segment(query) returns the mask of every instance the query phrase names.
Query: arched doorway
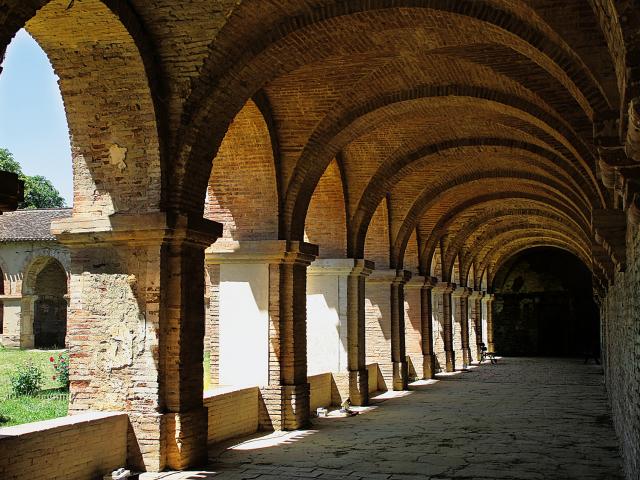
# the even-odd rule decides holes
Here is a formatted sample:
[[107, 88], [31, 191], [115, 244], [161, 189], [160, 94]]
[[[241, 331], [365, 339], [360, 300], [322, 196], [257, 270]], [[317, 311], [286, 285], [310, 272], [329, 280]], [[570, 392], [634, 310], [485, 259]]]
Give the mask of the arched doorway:
[[67, 291], [67, 275], [59, 261], [51, 257], [44, 257], [36, 260], [28, 271], [25, 281], [24, 293], [31, 297], [34, 343], [34, 348], [60, 348], [65, 346], [67, 318], [67, 302], [65, 298]]
[[599, 315], [592, 296], [591, 273], [579, 259], [567, 251], [555, 248], [540, 247], [526, 250], [515, 256], [500, 268], [495, 277], [494, 328], [495, 351], [503, 355], [579, 356], [599, 353]]

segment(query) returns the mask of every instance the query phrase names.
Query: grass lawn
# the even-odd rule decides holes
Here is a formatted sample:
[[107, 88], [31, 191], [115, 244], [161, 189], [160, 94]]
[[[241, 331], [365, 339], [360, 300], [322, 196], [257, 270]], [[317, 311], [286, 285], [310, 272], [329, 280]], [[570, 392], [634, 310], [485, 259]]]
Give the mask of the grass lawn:
[[[55, 373], [49, 358], [56, 355], [63, 350], [17, 350], [0, 348], [0, 416], [9, 419], [3, 423], [0, 417], [0, 427], [3, 427], [59, 417], [67, 415], [68, 405], [68, 395], [60, 389], [59, 383], [51, 378]], [[10, 374], [15, 370], [16, 366], [30, 361], [41, 367], [43, 374], [43, 392], [33, 397], [11, 397]]]

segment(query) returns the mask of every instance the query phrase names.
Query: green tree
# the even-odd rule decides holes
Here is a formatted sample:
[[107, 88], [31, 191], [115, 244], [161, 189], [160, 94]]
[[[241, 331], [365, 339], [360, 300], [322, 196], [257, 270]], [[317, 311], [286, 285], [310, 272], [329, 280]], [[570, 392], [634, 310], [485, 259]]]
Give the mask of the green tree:
[[65, 202], [57, 190], [48, 179], [40, 175], [30, 176], [24, 174], [19, 164], [14, 158], [10, 151], [4, 148], [0, 148], [0, 170], [18, 174], [21, 179], [25, 181], [24, 196], [24, 201], [19, 204], [18, 208], [23, 209], [48, 208], [65, 207]]
[[22, 176], [23, 174], [21, 167], [15, 159], [10, 151], [4, 148], [0, 148], [0, 170], [18, 174]]

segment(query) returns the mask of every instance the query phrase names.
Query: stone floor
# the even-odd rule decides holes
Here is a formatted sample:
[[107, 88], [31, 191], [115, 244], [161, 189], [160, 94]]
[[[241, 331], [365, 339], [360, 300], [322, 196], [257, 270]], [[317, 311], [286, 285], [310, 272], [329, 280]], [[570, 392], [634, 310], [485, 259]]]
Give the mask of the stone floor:
[[172, 479], [263, 479], [283, 480], [288, 478], [351, 479], [411, 479], [416, 478], [443, 479], [621, 479], [621, 463], [606, 402], [601, 366], [583, 365], [581, 360], [504, 358], [496, 365], [485, 364], [468, 372], [439, 376], [438, 381], [413, 383], [410, 392], [394, 392], [378, 398], [373, 407], [353, 418], [316, 418], [312, 430], [264, 435], [231, 443], [229, 448], [212, 452], [208, 472], [164, 474], [153, 478]]

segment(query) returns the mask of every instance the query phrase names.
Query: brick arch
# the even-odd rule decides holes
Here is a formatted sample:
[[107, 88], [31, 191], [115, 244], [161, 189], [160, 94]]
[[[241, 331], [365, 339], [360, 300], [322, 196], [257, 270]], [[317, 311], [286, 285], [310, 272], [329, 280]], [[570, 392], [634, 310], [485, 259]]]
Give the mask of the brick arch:
[[513, 236], [528, 234], [530, 238], [537, 235], [544, 236], [555, 236], [558, 238], [563, 238], [578, 250], [583, 250], [586, 256], [591, 249], [591, 244], [590, 239], [575, 234], [573, 230], [561, 222], [544, 217], [539, 219], [535, 218], [525, 220], [510, 218], [505, 218], [492, 230], [484, 233], [476, 239], [468, 246], [468, 251], [473, 253], [473, 258], [484, 257], [485, 259], [489, 252], [497, 250], [503, 246], [507, 240]]
[[442, 256], [442, 247], [440, 240], [434, 248], [425, 265], [425, 272], [429, 272], [429, 275], [437, 278], [441, 280], [443, 279]]
[[[451, 152], [463, 157], [465, 151], [476, 151], [480, 153], [487, 151], [487, 155], [496, 156], [496, 164], [505, 164], [502, 154], [498, 159], [497, 153], [503, 148], [496, 150], [492, 146], [495, 142], [489, 141], [487, 145], [479, 143], [477, 147], [457, 147], [446, 144], [442, 146], [442, 150], [437, 150], [429, 156], [416, 160], [407, 166], [395, 176], [389, 171], [389, 175], [394, 177], [396, 182], [393, 186], [397, 186], [402, 191], [400, 184], [401, 180], [409, 176], [413, 177], [422, 172], [433, 177], [436, 173], [430, 173], [430, 164], [437, 165], [442, 161], [439, 154]], [[557, 183], [569, 185], [572, 192], [577, 192], [580, 197], [576, 200], [584, 205], [585, 211], [599, 204], [596, 200], [581, 191], [577, 183], [569, 176], [569, 172], [565, 173], [561, 171], [555, 172], [558, 168], [555, 163], [542, 157], [537, 157], [539, 165], [547, 166], [546, 173], [551, 175], [556, 179]], [[369, 207], [370, 202], [364, 193], [352, 221], [352, 235], [356, 237], [362, 227], [367, 221], [370, 214]], [[374, 187], [368, 188], [369, 192], [374, 189], [377, 193], [371, 193], [373, 198], [377, 198], [381, 191], [385, 191], [387, 183], [382, 176], [378, 176], [369, 183]], [[535, 162], [536, 156], [530, 161]], [[511, 150], [503, 149], [507, 153]]]
[[[587, 223], [582, 225], [570, 217], [562, 213], [556, 213], [544, 208], [536, 207], [538, 208], [521, 209], [506, 209], [488, 212], [482, 215], [478, 215], [471, 223], [466, 225], [455, 234], [454, 239], [450, 242], [444, 262], [446, 266], [450, 265], [453, 260], [454, 255], [458, 255], [459, 250], [468, 250], [467, 244], [472, 237], [482, 235], [482, 232], [491, 231], [491, 227], [493, 223], [499, 223], [506, 219], [533, 219], [547, 219], [551, 221], [565, 223], [585, 238], [589, 238], [590, 234], [590, 227]], [[462, 260], [465, 264], [469, 257], [463, 256]]]
[[319, 256], [323, 258], [344, 258], [347, 253], [347, 213], [345, 199], [345, 188], [342, 173], [338, 163], [335, 158], [329, 165], [317, 185], [312, 197], [305, 221], [305, 241], [319, 245]]
[[[396, 259], [400, 250], [405, 244], [408, 236], [419, 220], [428, 210], [442, 202], [442, 196], [446, 194], [450, 196], [458, 195], [461, 203], [467, 199], [470, 193], [477, 195], [478, 190], [484, 193], [496, 192], [495, 188], [485, 191], [489, 187], [482, 185], [498, 181], [502, 183], [509, 182], [517, 182], [522, 190], [534, 188], [538, 189], [539, 193], [546, 192], [546, 196], [553, 198], [557, 201], [566, 203], [576, 216], [588, 221], [588, 211], [581, 208], [576, 204], [575, 197], [563, 186], [549, 181], [549, 179], [520, 172], [495, 170], [490, 172], [482, 171], [467, 175], [461, 175], [435, 188], [426, 188], [415, 200], [408, 213], [405, 215], [394, 239], [394, 244], [393, 258]], [[503, 190], [512, 190], [513, 184], [508, 187]], [[358, 243], [355, 248], [362, 244]]]
[[[506, 212], [493, 218], [482, 228], [476, 228], [470, 231], [461, 232], [458, 236], [458, 241], [455, 248], [461, 249], [467, 252], [463, 259], [463, 263], [473, 263], [478, 253], [478, 245], [489, 245], [496, 236], [516, 228], [520, 228], [524, 225], [531, 226], [536, 228], [547, 225], [551, 230], [560, 228], [564, 233], [569, 232], [577, 242], [587, 246], [591, 244], [590, 231], [575, 225], [571, 226], [571, 220], [561, 215], [555, 215], [543, 210], [537, 211], [533, 210], [524, 214], [517, 212]], [[450, 256], [456, 253], [455, 249]]]
[[[331, 50], [337, 43], [341, 52], [349, 50], [348, 33], [361, 32], [362, 28], [355, 28], [350, 24], [359, 14], [370, 21], [380, 13], [418, 28], [422, 20], [415, 15], [406, 15], [406, 10], [395, 7], [415, 8], [416, 14], [430, 13], [429, 8], [454, 13], [457, 21], [481, 21], [483, 27], [495, 30], [503, 42], [519, 46], [523, 53], [559, 76], [572, 93], [584, 99], [584, 103], [598, 109], [607, 103], [595, 80], [586, 67], [566, 44], [555, 42], [544, 32], [503, 10], [483, 4], [482, 8], [469, 8], [466, 2], [425, 1], [421, 2], [358, 2], [347, 7], [352, 2], [343, 2], [329, 7], [320, 7], [289, 19], [272, 23], [273, 19], [264, 18], [262, 23], [269, 26], [260, 28], [259, 13], [251, 10], [251, 5], [241, 6], [223, 28], [220, 37], [221, 43], [203, 69], [202, 81], [196, 87], [185, 111], [189, 112], [184, 121], [185, 131], [179, 135], [182, 140], [178, 163], [189, 172], [215, 149], [215, 145], [205, 146], [201, 129], [205, 129], [209, 132], [224, 131], [227, 120], [249, 96], [278, 76], [312, 62], [326, 58], [332, 54]], [[255, 34], [248, 38], [240, 31], [240, 20], [236, 22], [236, 18], [255, 23]], [[392, 25], [397, 28], [392, 21], [375, 21], [369, 26], [374, 29]], [[345, 32], [338, 41], [330, 41], [326, 36], [341, 29]], [[239, 48], [244, 44], [243, 37], [253, 48]], [[207, 144], [215, 134], [206, 133]], [[210, 85], [218, 85], [217, 91], [211, 92]], [[362, 46], [354, 51], [363, 51]]]
[[[0, 29], [3, 35], [0, 50], [5, 51], [6, 41], [24, 26], [46, 53], [58, 77], [70, 131], [74, 177], [74, 212], [106, 217], [115, 212], [159, 211], [162, 204], [164, 154], [159, 134], [164, 124], [158, 104], [160, 85], [155, 81], [156, 69], [150, 44], [127, 2], [115, 0], [110, 1], [86, 0], [66, 9], [70, 2], [51, 0], [20, 7], [12, 6]], [[122, 162], [117, 152], [126, 152]]]
[[[451, 244], [454, 251], [463, 246], [458, 239], [465, 239], [472, 232], [496, 216], [522, 213], [525, 207], [513, 207], [514, 203], [529, 205], [532, 211], [543, 211], [565, 218], [570, 223], [574, 224], [576, 228], [587, 232], [590, 226], [586, 221], [578, 222], [571, 215], [564, 204], [542, 196], [518, 191], [511, 191], [477, 196], [463, 202], [454, 208], [448, 211], [434, 227], [424, 244], [424, 251], [430, 251], [432, 246], [444, 234], [448, 231], [456, 232]], [[469, 223], [466, 219], [470, 214], [472, 219]]]
[[445, 264], [445, 268], [449, 273], [447, 278], [451, 278], [452, 283], [459, 285], [463, 285], [461, 279], [459, 257], [457, 254], [455, 258], [451, 264], [449, 270]]
[[574, 176], [579, 175], [581, 180], [583, 180], [579, 170], [568, 165], [559, 155], [552, 151], [531, 143], [505, 138], [495, 138], [465, 138], [425, 145], [405, 156], [384, 163], [375, 173], [361, 197], [354, 216], [354, 230], [357, 230], [358, 221], [366, 221], [367, 211], [367, 205], [375, 202], [387, 191], [391, 190], [396, 183], [406, 175], [410, 175], [412, 171], [409, 167], [414, 163], [431, 156], [437, 157], [440, 153], [444, 153], [448, 151], [475, 147], [484, 149], [493, 147], [511, 149], [528, 153], [548, 161], [550, 165], [557, 165], [567, 174], [566, 181], [573, 184], [575, 190], [579, 192], [584, 200], [589, 203], [595, 208], [601, 208], [606, 204], [600, 192], [595, 189], [593, 185], [587, 185], [583, 182], [576, 181]]
[[593, 167], [594, 163], [592, 152], [576, 137], [571, 128], [536, 105], [511, 95], [485, 88], [460, 85], [421, 85], [405, 91], [392, 92], [373, 99], [366, 103], [347, 113], [339, 120], [324, 118], [326, 126], [318, 125], [302, 153], [291, 178], [285, 199], [284, 214], [284, 226], [290, 225], [291, 234], [294, 238], [300, 235], [297, 219], [303, 217], [309, 200], [310, 192], [317, 181], [322, 168], [342, 148], [363, 133], [382, 122], [385, 117], [399, 108], [411, 108], [431, 99], [443, 99], [447, 101], [458, 102], [464, 99], [488, 102], [510, 110], [514, 115], [537, 125], [553, 137], [565, 139], [592, 187], [597, 193], [600, 202], [604, 204], [605, 200], [595, 177]]
[[373, 216], [367, 232], [364, 244], [364, 259], [375, 261], [375, 269], [385, 269], [389, 268], [390, 262], [390, 233], [388, 200], [386, 199], [380, 203]]
[[492, 267], [495, 263], [494, 258], [500, 257], [500, 252], [507, 252], [510, 245], [549, 245], [550, 242], [562, 243], [568, 249], [581, 258], [583, 261], [590, 258], [590, 250], [574, 240], [570, 233], [563, 233], [547, 228], [533, 229], [529, 227], [521, 229], [512, 229], [501, 233], [495, 237], [489, 248], [484, 248], [482, 252], [477, 252], [476, 260], [482, 269], [488, 268], [489, 272], [489, 279], [492, 280]]
[[416, 228], [414, 229], [410, 236], [408, 240], [407, 246], [403, 253], [402, 261], [397, 265], [402, 266], [403, 269], [408, 270], [415, 274], [420, 273], [419, 246], [419, 240]]
[[477, 290], [479, 286], [478, 283], [478, 279], [476, 278], [475, 267], [474, 263], [470, 263], [469, 265], [461, 267], [462, 269], [462, 275], [465, 280], [465, 284], [469, 287]]
[[517, 241], [502, 253], [500, 258], [495, 263], [493, 276], [488, 284], [493, 288], [494, 288], [495, 277], [502, 267], [502, 266], [519, 253], [528, 249], [541, 246], [560, 248], [578, 257], [585, 265], [589, 270], [593, 272], [593, 266], [590, 259], [578, 254], [567, 244], [563, 242], [554, 240], [538, 241], [534, 240], [523, 244]]
[[208, 189], [208, 200], [206, 206], [205, 217], [223, 224], [223, 238], [218, 242], [245, 240], [256, 240], [277, 239], [279, 235], [279, 202], [276, 171], [271, 133], [264, 116], [254, 101], [249, 100], [232, 122], [213, 162]]
[[59, 259], [51, 256], [46, 256], [38, 255], [30, 260], [30, 261], [25, 267], [23, 272], [22, 291], [23, 295], [37, 295], [37, 287], [38, 277], [43, 270], [48, 267], [55, 264], [64, 272], [67, 279], [67, 284], [63, 290], [68, 291], [69, 274]]

